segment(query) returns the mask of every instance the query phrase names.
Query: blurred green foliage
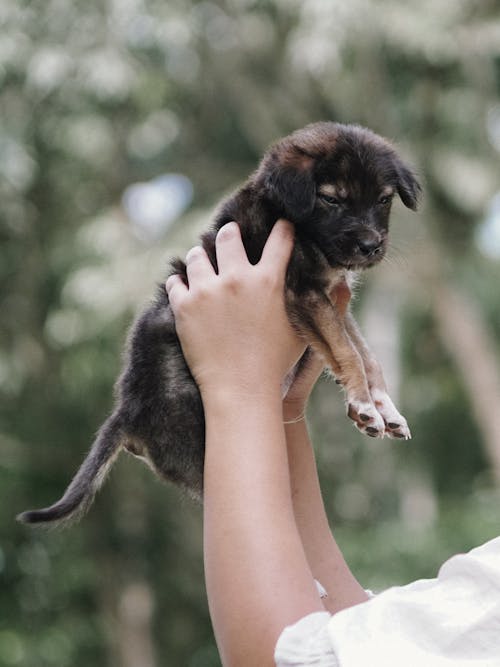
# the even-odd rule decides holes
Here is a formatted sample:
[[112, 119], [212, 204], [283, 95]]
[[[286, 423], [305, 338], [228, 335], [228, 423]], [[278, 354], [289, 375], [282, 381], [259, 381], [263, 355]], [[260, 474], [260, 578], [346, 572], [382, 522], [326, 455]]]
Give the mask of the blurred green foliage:
[[[355, 306], [362, 318], [382, 317], [381, 337], [395, 339], [387, 356], [395, 362], [400, 401], [415, 434], [411, 444], [366, 441], [348, 425], [335, 385], [324, 380], [314, 393], [310, 415], [327, 507], [349, 561], [365, 585], [378, 588], [433, 574], [446, 557], [498, 534], [497, 497], [492, 451], [499, 447], [478, 417], [477, 402], [487, 398], [473, 388], [437, 323], [435, 296], [444, 282], [466, 293], [475, 304], [476, 330], [488, 333], [491, 367], [497, 370], [500, 323], [498, 258], [483, 254], [475, 242], [499, 183], [500, 117], [500, 5], [496, 0], [384, 1], [186, 0], [105, 0], [98, 2], [3, 0], [0, 10], [0, 481], [3, 501], [0, 507], [0, 666], [173, 665], [208, 667], [219, 664], [210, 627], [203, 583], [200, 509], [154, 478], [137, 463], [122, 457], [87, 519], [65, 532], [31, 531], [14, 523], [18, 511], [47, 504], [58, 498], [112, 404], [112, 386], [120, 366], [120, 351], [129, 322], [161, 276], [167, 257], [188, 247], [220, 196], [245, 178], [271, 140], [319, 118], [362, 123], [395, 140], [424, 179], [426, 198], [421, 220], [396, 210], [392, 259], [374, 275]], [[194, 186], [194, 203], [164, 234], [141, 234], [121, 204], [126, 188], [169, 172], [185, 174]], [[380, 294], [396, 306], [386, 316]], [[135, 643], [143, 652], [139, 662], [133, 657]]]

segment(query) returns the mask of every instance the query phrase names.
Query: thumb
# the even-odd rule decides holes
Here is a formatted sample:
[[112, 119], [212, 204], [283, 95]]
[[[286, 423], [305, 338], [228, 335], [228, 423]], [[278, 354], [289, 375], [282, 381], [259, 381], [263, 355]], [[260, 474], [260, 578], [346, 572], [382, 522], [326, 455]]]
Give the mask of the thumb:
[[280, 218], [273, 227], [264, 247], [261, 259], [258, 264], [263, 268], [267, 267], [277, 269], [284, 274], [290, 258], [293, 247], [294, 239], [294, 226], [288, 221]]

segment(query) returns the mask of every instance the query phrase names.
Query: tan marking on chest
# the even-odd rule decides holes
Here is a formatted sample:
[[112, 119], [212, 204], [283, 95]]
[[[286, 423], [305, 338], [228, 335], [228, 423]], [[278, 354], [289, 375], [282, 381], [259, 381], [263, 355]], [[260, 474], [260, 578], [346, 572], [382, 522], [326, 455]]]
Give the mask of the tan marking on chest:
[[349, 276], [343, 271], [336, 271], [332, 278], [329, 295], [332, 302], [336, 307], [343, 318], [347, 311], [352, 295], [352, 291], [349, 282]]

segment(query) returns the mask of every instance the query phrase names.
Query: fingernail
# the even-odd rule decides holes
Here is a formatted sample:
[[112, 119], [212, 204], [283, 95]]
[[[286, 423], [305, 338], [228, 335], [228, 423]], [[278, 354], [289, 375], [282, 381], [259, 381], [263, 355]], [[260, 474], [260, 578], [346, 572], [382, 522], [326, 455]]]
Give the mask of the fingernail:
[[197, 256], [198, 256], [203, 252], [203, 248], [200, 246], [194, 246], [188, 251], [185, 261], [187, 265], [190, 261], [191, 261]]
[[235, 235], [238, 229], [238, 224], [234, 221], [227, 223], [222, 227], [221, 227], [217, 234], [217, 238], [227, 238], [231, 237]]

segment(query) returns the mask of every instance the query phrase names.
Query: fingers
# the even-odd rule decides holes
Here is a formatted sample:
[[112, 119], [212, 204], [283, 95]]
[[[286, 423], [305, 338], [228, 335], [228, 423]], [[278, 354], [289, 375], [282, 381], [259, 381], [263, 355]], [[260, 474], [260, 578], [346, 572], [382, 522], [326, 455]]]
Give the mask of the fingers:
[[284, 219], [280, 219], [275, 224], [265, 245], [259, 265], [263, 267], [273, 268], [283, 275], [285, 273], [293, 247], [294, 238], [293, 225]]
[[186, 256], [186, 269], [189, 287], [191, 289], [196, 286], [203, 283], [215, 274], [214, 270], [204, 249], [200, 246], [195, 246], [189, 250]]
[[168, 277], [165, 284], [165, 288], [171, 305], [174, 311], [178, 308], [181, 301], [187, 294], [198, 286], [204, 284], [215, 272], [205, 251], [201, 246], [195, 246], [189, 250], [186, 256], [186, 270], [189, 287], [187, 287], [180, 275], [174, 274]]
[[182, 298], [188, 291], [188, 289], [184, 283], [181, 277], [177, 274], [173, 274], [168, 277], [165, 284], [165, 288], [168, 296], [171, 307], [175, 311], [178, 306], [179, 302]]
[[241, 237], [239, 225], [235, 222], [230, 222], [223, 226], [219, 231], [216, 238], [216, 254], [219, 274], [235, 274], [240, 271], [243, 266], [249, 263]]
[[[169, 300], [174, 309], [182, 297], [195, 288], [215, 276], [215, 271], [204, 249], [200, 246], [195, 246], [186, 254], [186, 270], [189, 289], [178, 275], [173, 275], [168, 278], [165, 285]], [[243, 267], [250, 264], [242, 241], [240, 227], [236, 222], [230, 222], [223, 226], [219, 231], [216, 238], [216, 254], [219, 274], [234, 275], [240, 273]], [[287, 266], [293, 246], [294, 237], [292, 224], [280, 218], [275, 224], [265, 245], [259, 265], [263, 268], [284, 277]]]

